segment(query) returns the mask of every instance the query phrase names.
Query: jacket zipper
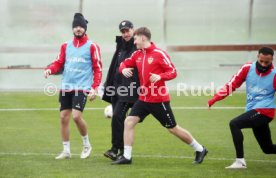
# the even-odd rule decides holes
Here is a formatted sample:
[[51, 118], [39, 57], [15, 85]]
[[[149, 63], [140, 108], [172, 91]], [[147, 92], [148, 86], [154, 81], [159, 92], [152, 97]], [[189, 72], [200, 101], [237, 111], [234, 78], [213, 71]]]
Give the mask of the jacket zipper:
[[[144, 58], [143, 56], [142, 70], [142, 75], [143, 81], [145, 84], [144, 73], [144, 65], [145, 61], [144, 63], [146, 55], [146, 51], [144, 50], [143, 49]], [[143, 101], [146, 101], [146, 97], [145, 95], [145, 100]], [[145, 88], [146, 88], [146, 87], [145, 86]]]

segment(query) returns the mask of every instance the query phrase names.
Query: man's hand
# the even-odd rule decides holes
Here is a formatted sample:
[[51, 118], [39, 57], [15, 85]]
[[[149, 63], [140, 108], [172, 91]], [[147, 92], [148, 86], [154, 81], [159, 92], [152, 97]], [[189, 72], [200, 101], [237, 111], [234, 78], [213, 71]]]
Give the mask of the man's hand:
[[208, 109], [210, 110], [212, 105], [216, 102], [214, 99], [212, 99], [208, 101]]
[[89, 92], [88, 96], [90, 101], [92, 101], [96, 99], [97, 94], [97, 90], [92, 88], [91, 89]]
[[150, 75], [150, 82], [153, 83], [157, 82], [157, 81], [161, 80], [161, 76], [157, 74], [150, 73], [151, 77]]
[[133, 68], [125, 68], [122, 70], [122, 74], [127, 78], [134, 76], [133, 75], [133, 71], [132, 73]]
[[47, 78], [49, 78], [47, 77], [51, 74], [51, 70], [50, 69], [46, 69], [44, 72], [44, 77]]

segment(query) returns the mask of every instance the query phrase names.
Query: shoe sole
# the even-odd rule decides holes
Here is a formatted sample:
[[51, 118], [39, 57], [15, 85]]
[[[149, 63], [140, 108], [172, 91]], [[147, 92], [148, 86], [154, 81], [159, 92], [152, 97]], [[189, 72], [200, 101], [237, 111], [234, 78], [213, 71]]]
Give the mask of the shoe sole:
[[247, 169], [247, 167], [225, 167], [225, 169]]
[[86, 159], [90, 157], [90, 153], [88, 156], [84, 157], [79, 157], [82, 159]]
[[111, 163], [111, 165], [131, 165], [133, 163]]
[[72, 157], [65, 157], [63, 158], [55, 158], [56, 160], [69, 159]]
[[111, 165], [131, 165], [132, 164], [132, 160], [131, 162], [127, 162], [126, 164], [126, 162], [122, 163], [112, 162]]
[[113, 161], [117, 160], [115, 159], [117, 158], [112, 157], [107, 154], [104, 153], [103, 155], [108, 158], [112, 160]]

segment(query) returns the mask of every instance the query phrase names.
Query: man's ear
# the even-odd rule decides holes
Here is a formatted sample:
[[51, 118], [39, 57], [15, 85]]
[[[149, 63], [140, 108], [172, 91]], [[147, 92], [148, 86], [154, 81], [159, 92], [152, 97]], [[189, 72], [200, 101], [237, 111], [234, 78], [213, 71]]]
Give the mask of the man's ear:
[[145, 40], [146, 42], [146, 37], [144, 35], [141, 36], [142, 38], [143, 43]]

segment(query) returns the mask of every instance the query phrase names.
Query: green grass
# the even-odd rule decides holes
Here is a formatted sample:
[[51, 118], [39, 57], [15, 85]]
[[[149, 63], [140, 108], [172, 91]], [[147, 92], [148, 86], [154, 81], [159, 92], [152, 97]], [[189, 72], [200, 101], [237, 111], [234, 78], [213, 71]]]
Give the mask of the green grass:
[[[71, 123], [71, 150], [73, 157], [69, 160], [55, 160], [54, 157], [61, 151], [62, 147], [59, 132], [59, 114], [58, 110], [43, 111], [39, 110], [35, 111], [0, 111], [0, 177], [47, 177], [51, 178], [56, 177], [143, 177], [244, 177], [275, 177], [275, 170], [276, 166], [275, 155], [266, 155], [262, 153], [250, 129], [244, 130], [245, 139], [244, 143], [245, 147], [245, 154], [248, 166], [248, 170], [225, 170], [224, 167], [232, 163], [235, 155], [229, 128], [228, 124], [231, 119], [243, 112], [242, 109], [223, 110], [219, 109], [207, 110], [186, 110], [176, 109], [174, 112], [178, 124], [190, 131], [197, 140], [209, 149], [209, 153], [202, 165], [193, 165], [193, 150], [171, 135], [151, 116], [147, 117], [143, 124], [138, 124], [136, 131], [136, 137], [133, 152], [133, 164], [120, 166], [114, 165], [110, 165], [111, 161], [102, 156], [103, 152], [110, 147], [110, 138], [111, 134], [110, 125], [110, 120], [103, 117], [103, 110], [85, 110], [84, 117], [88, 124], [90, 139], [93, 145], [93, 154], [88, 160], [82, 160], [78, 157], [81, 151], [81, 138], [72, 120]], [[0, 109], [7, 108], [58, 108], [58, 96], [48, 97], [41, 93], [0, 93]], [[185, 106], [197, 106], [204, 107], [209, 97], [200, 97], [184, 96], [178, 97], [172, 94], [172, 100], [171, 105], [174, 107]], [[221, 102], [214, 106], [244, 106], [245, 95], [241, 93], [237, 93]], [[97, 99], [97, 102], [87, 103], [87, 108], [95, 107], [100, 109], [108, 104]], [[276, 141], [275, 135], [276, 125], [272, 121], [271, 126], [272, 136], [275, 143]]]

